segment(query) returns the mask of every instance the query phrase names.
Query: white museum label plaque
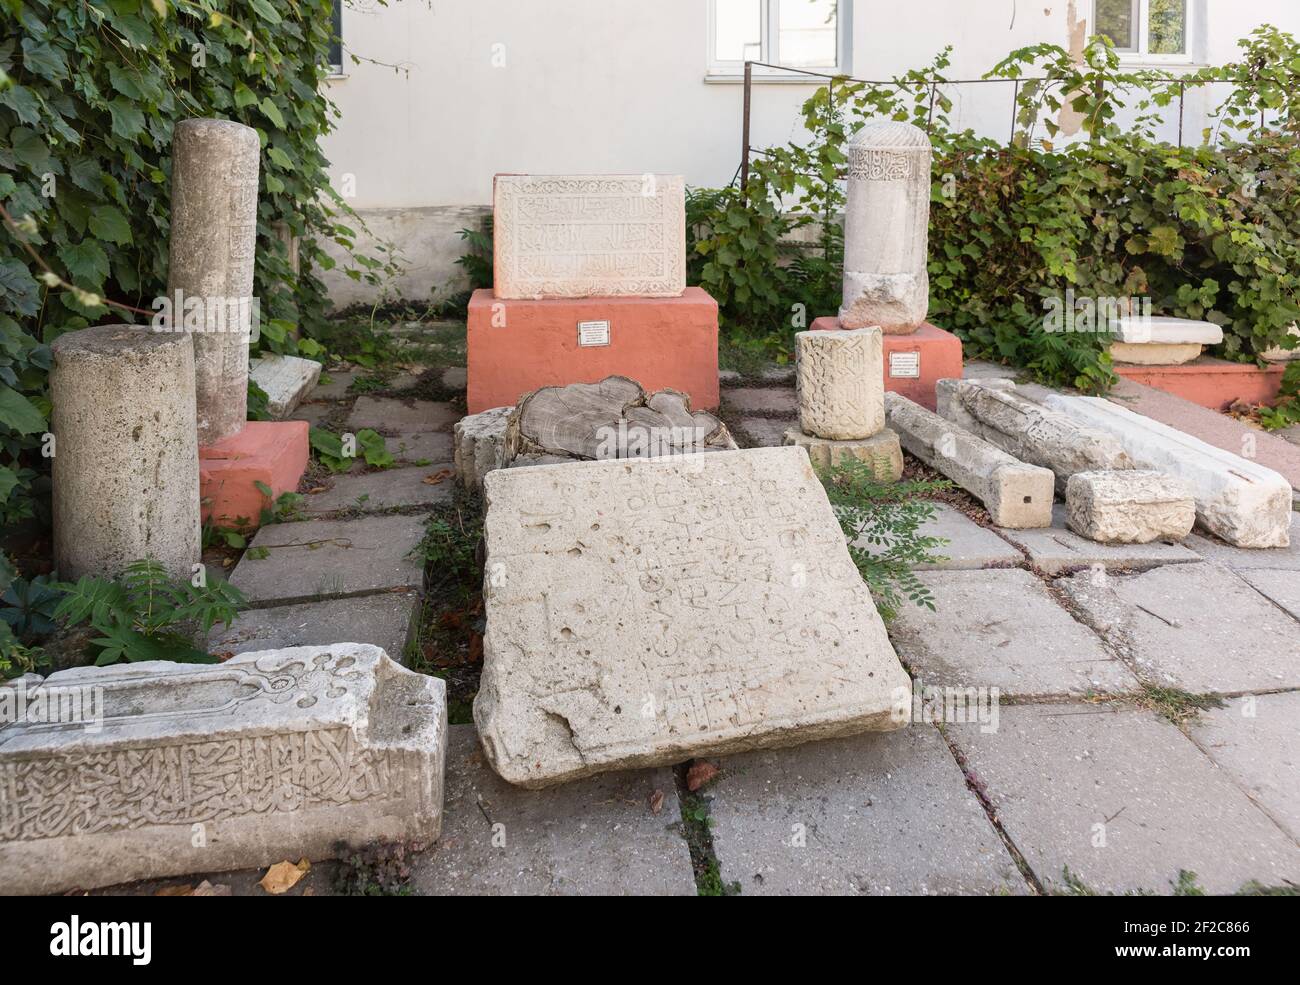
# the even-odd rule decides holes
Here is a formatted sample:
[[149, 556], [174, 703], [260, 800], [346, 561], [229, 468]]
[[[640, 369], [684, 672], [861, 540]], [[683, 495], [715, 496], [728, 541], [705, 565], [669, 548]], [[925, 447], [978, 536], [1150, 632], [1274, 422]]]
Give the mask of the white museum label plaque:
[[606, 320], [593, 320], [578, 322], [578, 343], [580, 347], [597, 346], [606, 346], [610, 344], [610, 322]]
[[894, 378], [920, 378], [920, 351], [911, 352], [894, 352], [889, 354], [889, 377]]

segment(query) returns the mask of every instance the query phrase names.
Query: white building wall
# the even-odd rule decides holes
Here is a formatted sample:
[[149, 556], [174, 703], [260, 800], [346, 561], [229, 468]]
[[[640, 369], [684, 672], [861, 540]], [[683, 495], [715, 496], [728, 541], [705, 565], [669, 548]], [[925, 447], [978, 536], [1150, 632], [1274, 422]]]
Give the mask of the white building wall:
[[[708, 0], [389, 0], [345, 0], [343, 31], [345, 50], [369, 60], [354, 65], [345, 55], [344, 77], [330, 81], [330, 95], [342, 112], [338, 130], [323, 143], [333, 179], [378, 235], [395, 240], [408, 267], [390, 292], [419, 300], [455, 287], [461, 243], [455, 232], [487, 209], [495, 172], [564, 173], [585, 172], [682, 173], [691, 185], [722, 186], [733, 178], [741, 156], [742, 85], [706, 80]], [[1093, 0], [855, 0], [852, 15], [852, 74], [879, 80], [926, 65], [943, 46], [953, 44], [950, 78], [978, 78], [1012, 49], [1047, 40], [1064, 46], [1087, 34]], [[1236, 40], [1266, 21], [1300, 34], [1300, 3], [1295, 0], [1192, 0], [1204, 18], [1198, 61], [1218, 64], [1234, 57]], [[780, 143], [800, 135], [799, 106], [816, 88], [811, 83], [768, 82], [754, 87], [751, 138], [754, 147]], [[948, 90], [957, 105], [953, 121], [999, 137], [1010, 131], [1010, 84], [991, 83]], [[373, 290], [333, 275], [330, 289], [339, 303], [373, 299]], [[1192, 96], [1186, 128], [1190, 140], [1200, 133], [1202, 108]]]

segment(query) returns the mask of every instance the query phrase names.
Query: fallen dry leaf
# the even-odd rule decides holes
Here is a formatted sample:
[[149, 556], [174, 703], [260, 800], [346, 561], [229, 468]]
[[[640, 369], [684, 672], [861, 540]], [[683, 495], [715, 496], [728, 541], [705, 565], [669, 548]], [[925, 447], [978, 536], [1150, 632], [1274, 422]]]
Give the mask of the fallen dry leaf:
[[327, 487], [323, 486], [316, 486], [308, 490], [308, 494], [316, 494], [321, 493], [327, 491]]
[[649, 799], [649, 805], [652, 812], [657, 815], [661, 812], [665, 797], [663, 790], [656, 789], [651, 795]]
[[193, 891], [190, 895], [197, 897], [216, 897], [223, 896], [228, 897], [232, 895], [231, 888], [228, 884], [213, 884], [204, 879]]
[[187, 896], [191, 895], [194, 890], [190, 885], [180, 884], [182, 885], [166, 886], [159, 889], [154, 893], [155, 897], [164, 897]]
[[436, 485], [441, 483], [454, 474], [451, 470], [442, 470], [426, 476], [422, 480], [424, 484]]
[[297, 864], [285, 861], [272, 865], [258, 885], [270, 894], [279, 895], [285, 893], [299, 882], [310, 869], [310, 862], [304, 857]]
[[687, 773], [687, 786], [689, 791], [695, 792], [712, 780], [720, 773], [719, 769], [711, 763], [701, 760], [697, 760], [692, 763]]

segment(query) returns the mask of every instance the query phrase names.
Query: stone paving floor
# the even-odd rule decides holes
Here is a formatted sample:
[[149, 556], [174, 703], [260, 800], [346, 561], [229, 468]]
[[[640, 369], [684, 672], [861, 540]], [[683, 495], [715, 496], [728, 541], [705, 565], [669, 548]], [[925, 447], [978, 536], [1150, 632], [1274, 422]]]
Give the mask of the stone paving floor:
[[[1005, 531], [944, 505], [927, 531], [950, 540], [947, 559], [917, 572], [936, 597], [936, 611], [907, 606], [890, 628], [897, 651], [920, 687], [999, 688], [999, 702], [970, 719], [713, 760], [719, 775], [696, 793], [688, 791], [684, 769], [633, 770], [535, 793], [506, 785], [485, 765], [471, 724], [454, 725], [448, 761], [445, 829], [440, 844], [411, 858], [410, 889], [420, 893], [673, 894], [1168, 893], [1194, 885], [1212, 893], [1300, 885], [1300, 525], [1286, 551], [1240, 551], [1195, 535], [1182, 544], [1104, 549], [1066, 532], [1059, 514], [1051, 531]], [[459, 414], [451, 403], [351, 395], [337, 373], [295, 414], [375, 427], [431, 453], [386, 472], [336, 478], [332, 489], [308, 496], [309, 519], [265, 528], [251, 544], [266, 556], [241, 561], [232, 578], [255, 605], [231, 629], [214, 631], [212, 645], [237, 650], [349, 639], [403, 652], [418, 614], [423, 564], [415, 555], [428, 505], [449, 496], [447, 432]], [[777, 444], [795, 419], [788, 372], [724, 390], [723, 414], [742, 445]], [[334, 863], [316, 867], [290, 894], [333, 892]], [[236, 893], [258, 893], [256, 872], [207, 876]], [[199, 877], [111, 889], [147, 893]]]

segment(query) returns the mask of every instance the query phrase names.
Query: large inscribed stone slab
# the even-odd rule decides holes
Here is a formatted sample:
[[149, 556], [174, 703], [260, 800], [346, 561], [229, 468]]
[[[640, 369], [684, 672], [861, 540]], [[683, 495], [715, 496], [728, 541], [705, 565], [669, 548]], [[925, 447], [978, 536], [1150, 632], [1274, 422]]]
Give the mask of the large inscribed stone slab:
[[489, 761], [504, 779], [530, 788], [609, 770], [675, 763], [692, 756], [794, 744], [815, 739], [899, 726], [890, 707], [910, 687], [821, 487], [802, 449], [785, 446], [656, 459], [598, 461], [490, 472], [487, 477], [484, 670], [473, 713]]
[[567, 176], [497, 175], [494, 184], [494, 292], [497, 299], [534, 299], [612, 296], [679, 297], [685, 290], [685, 201], [682, 175], [579, 175]]
[[[373, 645], [342, 644], [245, 653], [213, 666], [150, 662], [58, 672], [25, 692], [27, 712], [0, 730], [0, 893], [55, 893], [193, 872], [264, 866], [285, 859], [329, 859], [340, 842], [356, 847], [378, 840], [430, 843], [440, 834], [447, 727], [444, 682], [404, 670]], [[35, 713], [33, 697], [54, 692], [81, 696], [83, 710], [100, 708], [99, 728]], [[0, 700], [14, 699], [13, 689], [0, 687]]]

